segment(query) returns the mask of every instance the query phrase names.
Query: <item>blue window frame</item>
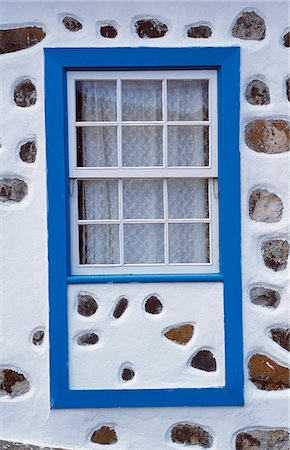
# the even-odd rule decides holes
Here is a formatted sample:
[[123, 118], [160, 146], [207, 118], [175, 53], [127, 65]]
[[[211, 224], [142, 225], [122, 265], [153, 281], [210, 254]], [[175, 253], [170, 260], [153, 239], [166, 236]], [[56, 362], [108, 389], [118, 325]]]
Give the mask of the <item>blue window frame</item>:
[[[238, 406], [243, 405], [243, 364], [242, 341], [240, 239], [239, 125], [239, 81], [240, 51], [238, 47], [225, 48], [74, 48], [45, 48], [45, 76], [47, 163], [49, 286], [50, 309], [50, 373], [51, 407], [57, 408], [176, 406]], [[215, 69], [218, 75], [218, 156], [219, 178], [219, 273], [85, 275], [72, 275], [70, 265], [69, 189], [67, 129], [67, 75], [69, 71], [130, 70], [191, 70], [194, 69]], [[70, 284], [98, 283], [159, 282], [222, 282], [224, 286], [225, 342], [225, 386], [205, 388], [149, 389], [91, 390], [73, 390], [69, 388], [68, 345], [67, 290]]]

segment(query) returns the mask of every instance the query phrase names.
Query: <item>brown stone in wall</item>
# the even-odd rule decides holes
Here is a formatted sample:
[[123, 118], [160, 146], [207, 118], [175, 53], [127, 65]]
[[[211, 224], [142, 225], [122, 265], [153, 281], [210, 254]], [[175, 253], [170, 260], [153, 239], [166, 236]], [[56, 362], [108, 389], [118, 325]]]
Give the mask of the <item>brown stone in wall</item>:
[[135, 22], [134, 25], [137, 33], [140, 38], [158, 38], [162, 37], [167, 33], [168, 29], [167, 25], [159, 20], [155, 18], [151, 18], [149, 19], [140, 19]]
[[114, 309], [113, 313], [113, 317], [117, 319], [121, 317], [124, 313], [128, 306], [128, 302], [127, 298], [123, 297], [118, 301], [118, 302]]
[[91, 437], [91, 442], [99, 444], [108, 445], [113, 444], [117, 442], [117, 436], [116, 432], [113, 427], [109, 426], [103, 426], [101, 427], [95, 431], [93, 433]]
[[21, 373], [16, 371], [9, 368], [4, 369], [0, 370], [0, 395], [5, 394], [13, 398], [23, 395], [30, 390], [30, 385], [28, 381], [25, 376]]
[[63, 18], [63, 21], [62, 21], [66, 29], [67, 29], [72, 32], [76, 32], [82, 29], [82, 25], [76, 18], [68, 16], [67, 16]]
[[237, 19], [232, 29], [232, 35], [237, 38], [244, 40], [257, 40], [259, 41], [264, 39], [266, 31], [266, 27], [265, 22], [263, 18], [253, 11], [246, 11], [241, 13]]
[[261, 249], [263, 258], [266, 266], [271, 269], [277, 272], [283, 270], [287, 267], [287, 262], [289, 254], [289, 243], [285, 240], [278, 239], [274, 240], [269, 240], [262, 243]]
[[290, 369], [279, 364], [275, 362], [266, 355], [258, 354], [254, 354], [250, 359], [248, 364], [249, 374], [249, 378], [256, 387], [261, 390], [271, 391], [284, 390], [290, 388]]
[[282, 217], [283, 209], [283, 204], [279, 196], [265, 189], [255, 189], [251, 194], [249, 200], [249, 214], [251, 219], [258, 222], [273, 223], [280, 221]]
[[91, 294], [87, 293], [80, 292], [78, 296], [78, 303], [77, 310], [79, 314], [83, 316], [88, 317], [92, 316], [97, 310], [98, 309], [98, 305], [95, 299]]
[[24, 199], [25, 196], [27, 195], [28, 189], [26, 182], [17, 178], [3, 178], [1, 179], [0, 180], [0, 201], [3, 202], [19, 202]]
[[118, 32], [116, 28], [112, 25], [108, 24], [109, 25], [104, 25], [100, 27], [100, 33], [102, 37], [107, 38], [114, 38], [117, 36]]
[[176, 327], [174, 327], [165, 332], [164, 331], [164, 336], [168, 339], [176, 343], [181, 345], [185, 345], [189, 342], [193, 335], [194, 331], [194, 326], [191, 324], [186, 324]]
[[279, 345], [286, 350], [290, 352], [290, 328], [284, 328], [278, 327], [280, 328], [272, 328], [270, 331], [270, 336], [274, 342], [275, 342]]
[[36, 159], [37, 150], [36, 143], [35, 141], [29, 141], [21, 145], [19, 153], [21, 160], [27, 163], [34, 163]]
[[282, 42], [285, 47], [289, 48], [290, 46], [290, 31], [286, 32], [283, 36]]
[[245, 93], [245, 97], [248, 102], [249, 103], [253, 105], [265, 105], [270, 103], [270, 95], [269, 90], [267, 86], [263, 81], [259, 80], [252, 80], [252, 81], [248, 83]]
[[0, 450], [66, 450], [61, 448], [49, 447], [40, 446], [29, 444], [25, 444], [17, 442], [10, 441], [4, 440], [0, 440]]
[[193, 26], [189, 28], [187, 32], [187, 36], [191, 38], [204, 38], [202, 39], [210, 38], [212, 34], [212, 32], [211, 28], [207, 25], [199, 25], [197, 26]]
[[93, 332], [89, 332], [91, 333], [85, 333], [77, 337], [77, 344], [81, 346], [93, 345], [97, 343], [99, 340], [99, 338], [97, 334]]
[[216, 364], [216, 360], [212, 352], [208, 350], [200, 350], [193, 356], [191, 360], [190, 365], [194, 368], [208, 372], [211, 372], [216, 371], [217, 367]]
[[171, 441], [175, 443], [187, 446], [199, 446], [203, 448], [211, 448], [213, 441], [212, 436], [206, 430], [199, 426], [186, 423], [179, 423], [172, 428], [170, 433]]
[[162, 312], [163, 306], [160, 300], [155, 296], [151, 296], [146, 300], [145, 305], [145, 311], [150, 314], [159, 314]]
[[131, 381], [135, 376], [135, 372], [131, 366], [127, 366], [123, 368], [121, 374], [121, 379], [126, 382], [129, 381]]
[[250, 299], [253, 304], [275, 309], [279, 306], [281, 298], [280, 293], [272, 289], [267, 288], [260, 286], [255, 286], [257, 287], [252, 287], [250, 291]]
[[290, 122], [285, 120], [269, 120], [259, 119], [248, 123], [245, 127], [245, 140], [248, 147], [257, 152], [272, 154], [281, 153], [290, 151]]
[[261, 429], [252, 429], [247, 431], [241, 432], [237, 435], [236, 439], [235, 448], [237, 450], [283, 450], [290, 449], [290, 438], [288, 430], [282, 429], [269, 430]]
[[14, 101], [17, 106], [22, 107], [28, 107], [32, 106], [36, 103], [37, 97], [36, 89], [35, 86], [30, 79], [25, 79], [16, 85], [16, 86], [14, 90]]
[[40, 27], [34, 27], [30, 26], [28, 27], [24, 27], [9, 29], [0, 30], [0, 54], [14, 52], [28, 48], [33, 46], [42, 41], [46, 35], [45, 31]]

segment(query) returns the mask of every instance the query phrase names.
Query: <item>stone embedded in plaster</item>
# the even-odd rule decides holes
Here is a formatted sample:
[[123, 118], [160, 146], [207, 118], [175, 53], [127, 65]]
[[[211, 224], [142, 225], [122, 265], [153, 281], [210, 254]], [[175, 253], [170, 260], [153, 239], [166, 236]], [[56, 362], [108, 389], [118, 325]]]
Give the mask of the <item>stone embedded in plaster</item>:
[[275, 271], [275, 272], [283, 270], [287, 267], [287, 263], [289, 252], [289, 243], [285, 240], [277, 239], [275, 240], [269, 240], [262, 243], [261, 249], [263, 258], [266, 266], [271, 269]]
[[272, 328], [269, 333], [272, 340], [286, 350], [290, 352], [290, 328], [285, 328], [280, 327], [276, 328]]
[[146, 300], [145, 305], [145, 311], [150, 314], [159, 314], [162, 312], [163, 306], [160, 300], [155, 296], [151, 296]]
[[65, 16], [62, 21], [65, 28], [72, 32], [76, 32], [82, 29], [83, 26], [82, 25], [76, 18], [69, 16]]
[[25, 444], [17, 442], [9, 441], [0, 439], [0, 450], [64, 450], [66, 449], [51, 447], [46, 447], [29, 444]]
[[281, 298], [280, 293], [274, 290], [268, 288], [257, 286], [256, 287], [252, 287], [250, 291], [250, 297], [251, 301], [253, 304], [275, 309], [279, 306]]
[[127, 367], [123, 367], [121, 374], [121, 378], [122, 380], [128, 382], [126, 381], [131, 381], [135, 376], [135, 372], [131, 366], [125, 366]]
[[282, 217], [283, 209], [283, 203], [278, 195], [265, 189], [255, 189], [251, 194], [249, 200], [249, 214], [251, 219], [257, 222], [274, 223], [280, 221]]
[[208, 350], [199, 350], [191, 359], [190, 365], [194, 368], [208, 372], [211, 372], [216, 371], [217, 367], [216, 366], [216, 360], [212, 352]]
[[83, 316], [88, 317], [92, 316], [97, 310], [98, 309], [98, 305], [95, 299], [91, 294], [87, 293], [80, 292], [78, 295], [78, 303], [77, 310], [79, 314]]
[[25, 27], [5, 29], [0, 30], [0, 54], [14, 52], [28, 48], [33, 46], [42, 41], [46, 35], [46, 34], [42, 27], [30, 26], [29, 27]]
[[289, 102], [290, 102], [290, 79], [289, 77], [286, 81], [285, 86], [286, 84], [286, 95]]
[[159, 38], [164, 36], [168, 31], [168, 27], [166, 24], [155, 18], [149, 18], [147, 19], [143, 18], [145, 19], [140, 19], [135, 21], [134, 25], [137, 33], [140, 38]]
[[0, 396], [4, 394], [9, 396], [13, 398], [23, 395], [30, 390], [30, 384], [26, 378], [23, 374], [8, 368], [0, 369]]
[[282, 119], [272, 120], [259, 119], [248, 123], [245, 127], [245, 140], [248, 147], [257, 152], [272, 154], [282, 153], [290, 150], [290, 122]]
[[108, 25], [102, 25], [100, 28], [100, 33], [102, 37], [107, 38], [114, 38], [117, 36], [118, 32], [116, 28], [112, 25], [110, 24], [106, 24]]
[[290, 46], [290, 31], [287, 32], [283, 35], [282, 42], [285, 47], [289, 48]]
[[246, 11], [241, 13], [237, 19], [232, 29], [232, 35], [237, 38], [244, 40], [257, 40], [259, 41], [264, 39], [266, 31], [266, 27], [265, 22], [263, 18], [253, 11]]
[[36, 89], [35, 86], [30, 79], [26, 78], [16, 85], [15, 89], [14, 90], [14, 101], [17, 106], [22, 107], [28, 107], [32, 106], [36, 103], [37, 97]]
[[128, 302], [127, 298], [123, 297], [118, 301], [118, 302], [114, 309], [113, 313], [113, 317], [117, 319], [121, 317], [124, 313], [128, 306]]
[[186, 423], [179, 423], [172, 428], [170, 432], [171, 442], [178, 444], [182, 444], [182, 446], [199, 446], [203, 448], [211, 448], [213, 441], [212, 436], [206, 430], [199, 426]]
[[89, 332], [91, 333], [86, 333], [78, 336], [77, 339], [77, 344], [81, 346], [93, 345], [97, 343], [99, 340], [99, 339], [98, 335], [93, 332]]
[[192, 26], [188, 29], [187, 34], [188, 37], [193, 38], [204, 38], [202, 39], [210, 38], [212, 34], [212, 32], [211, 28], [207, 25], [198, 25], [196, 26]]
[[103, 426], [94, 431], [91, 437], [91, 442], [99, 444], [107, 445], [114, 444], [118, 441], [117, 436], [115, 429], [111, 426]]
[[0, 202], [19, 202], [24, 199], [28, 192], [28, 187], [26, 182], [17, 178], [0, 178]]
[[37, 150], [36, 143], [35, 141], [27, 141], [26, 143], [22, 144], [19, 151], [19, 155], [22, 161], [23, 161], [30, 164], [30, 163], [34, 163], [36, 159]]
[[269, 89], [265, 83], [263, 81], [255, 79], [248, 83], [248, 84], [245, 91], [245, 97], [248, 102], [249, 103], [253, 105], [265, 105], [270, 103], [270, 96]]
[[44, 334], [45, 336], [44, 330], [40, 329], [35, 331], [32, 337], [32, 342], [35, 346], [39, 346], [43, 344], [44, 338]]
[[185, 324], [180, 326], [171, 328], [168, 331], [164, 332], [164, 336], [168, 339], [176, 343], [181, 345], [185, 345], [189, 342], [193, 335], [194, 331], [194, 326], [191, 324]]
[[236, 439], [235, 448], [237, 450], [285, 450], [290, 448], [290, 438], [288, 430], [282, 429], [269, 430], [263, 429], [250, 429], [245, 432], [241, 432], [237, 435]]
[[250, 359], [248, 364], [249, 374], [249, 378], [256, 387], [261, 390], [271, 391], [284, 390], [290, 388], [290, 369], [279, 364], [275, 362], [266, 355], [258, 354], [254, 354]]

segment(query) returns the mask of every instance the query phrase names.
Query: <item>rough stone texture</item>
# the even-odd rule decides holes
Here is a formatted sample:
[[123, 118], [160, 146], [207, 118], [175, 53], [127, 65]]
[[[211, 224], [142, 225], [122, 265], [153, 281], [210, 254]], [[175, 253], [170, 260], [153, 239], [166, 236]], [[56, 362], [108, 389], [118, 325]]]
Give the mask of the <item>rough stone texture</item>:
[[193, 368], [196, 368], [204, 371], [211, 372], [216, 371], [216, 360], [214, 356], [211, 351], [207, 350], [202, 350], [198, 352], [192, 357], [192, 358], [190, 363]]
[[116, 28], [112, 25], [111, 25], [107, 24], [109, 25], [104, 25], [100, 27], [100, 33], [102, 37], [109, 38], [114, 38], [117, 36], [118, 32]]
[[290, 371], [287, 367], [281, 366], [265, 355], [259, 354], [254, 354], [250, 359], [248, 364], [249, 374], [249, 379], [254, 383], [257, 388], [262, 390], [271, 391], [284, 390], [290, 388]]
[[117, 319], [121, 317], [124, 313], [128, 306], [128, 300], [124, 297], [120, 299], [115, 307], [115, 308], [113, 312], [113, 317], [115, 317]]
[[150, 296], [152, 297], [148, 298], [145, 304], [145, 310], [147, 313], [154, 314], [160, 314], [163, 308], [163, 306], [159, 299], [155, 296]]
[[35, 141], [29, 141], [21, 145], [19, 153], [21, 160], [27, 163], [34, 163], [36, 159], [37, 150], [36, 143]]
[[264, 153], [271, 154], [282, 153], [290, 150], [290, 122], [285, 120], [269, 120], [259, 119], [248, 123], [245, 127], [245, 140], [247, 145], [254, 151]]
[[98, 335], [92, 332], [90, 333], [86, 333], [81, 335], [77, 337], [77, 344], [83, 346], [92, 345], [96, 344], [99, 340], [99, 339]]
[[0, 450], [64, 450], [64, 449], [52, 447], [48, 447], [38, 446], [30, 444], [25, 444], [16, 442], [0, 440]]
[[0, 395], [8, 395], [13, 398], [19, 396], [23, 395], [30, 390], [30, 386], [28, 381], [24, 375], [18, 372], [8, 368], [0, 369]]
[[251, 219], [257, 222], [275, 223], [281, 220], [283, 211], [283, 204], [279, 196], [265, 189], [255, 189], [251, 194], [249, 200], [249, 214]]
[[189, 28], [187, 32], [187, 36], [191, 38], [210, 38], [212, 34], [212, 31], [210, 27], [206, 25], [199, 25], [197, 26], [193, 26]]
[[170, 340], [176, 343], [181, 345], [185, 345], [189, 342], [193, 335], [194, 331], [194, 326], [190, 324], [186, 324], [178, 327], [175, 327], [170, 329], [166, 332], [164, 334], [165, 337]]
[[285, 240], [278, 239], [276, 240], [269, 240], [262, 243], [261, 249], [263, 258], [266, 266], [271, 269], [277, 272], [283, 270], [287, 267], [287, 263], [289, 252], [289, 243]]
[[269, 89], [265, 83], [263, 81], [259, 80], [251, 80], [253, 81], [249, 82], [246, 88], [245, 93], [245, 97], [248, 102], [249, 103], [253, 105], [265, 105], [270, 103], [270, 96]]
[[117, 435], [115, 429], [110, 426], [102, 426], [93, 433], [91, 437], [91, 442], [99, 444], [108, 445], [116, 443], [118, 439], [117, 440]]
[[72, 17], [68, 16], [67, 16], [63, 18], [63, 21], [62, 21], [66, 29], [67, 29], [72, 32], [76, 32], [82, 29], [82, 24], [76, 19]]
[[290, 328], [272, 328], [270, 331], [270, 336], [272, 340], [279, 344], [281, 347], [290, 352]]
[[96, 301], [92, 295], [87, 293], [79, 293], [78, 298], [78, 305], [77, 310], [80, 315], [87, 317], [92, 316], [97, 310], [98, 309], [98, 305]]
[[252, 287], [250, 291], [250, 299], [253, 304], [259, 305], [265, 307], [276, 309], [279, 306], [281, 298], [280, 293], [274, 290], [267, 288], [258, 286], [256, 287]]
[[167, 25], [155, 18], [152, 18], [148, 19], [140, 19], [135, 22], [134, 25], [137, 33], [140, 38], [158, 38], [162, 37], [167, 33], [168, 29]]
[[290, 31], [286, 32], [283, 36], [282, 42], [285, 47], [289, 48], [290, 46]]
[[135, 371], [130, 367], [128, 366], [123, 368], [121, 373], [121, 377], [123, 381], [129, 381], [133, 379], [135, 375]]
[[185, 423], [181, 423], [174, 426], [171, 430], [171, 438], [172, 442], [183, 445], [188, 446], [199, 446], [203, 448], [209, 448], [212, 446], [213, 440], [210, 434], [205, 430], [199, 426], [197, 426]]
[[287, 79], [285, 85], [286, 83], [286, 95], [289, 102], [290, 102], [290, 78]]
[[0, 180], [0, 201], [3, 202], [20, 202], [27, 195], [28, 191], [28, 187], [25, 181], [21, 180], [17, 178], [3, 178], [1, 179]]
[[266, 26], [263, 18], [253, 11], [246, 11], [241, 14], [237, 19], [232, 29], [232, 35], [237, 38], [244, 40], [263, 40], [265, 36], [266, 30]]
[[16, 85], [16, 86], [14, 90], [14, 101], [18, 107], [28, 107], [33, 106], [36, 102], [37, 99], [37, 95], [35, 86], [30, 79], [25, 79]]
[[40, 27], [34, 27], [30, 26], [28, 27], [23, 27], [10, 29], [0, 30], [0, 54], [14, 52], [28, 48], [33, 46], [42, 41], [46, 35], [45, 31]]
[[43, 344], [44, 338], [44, 334], [45, 336], [44, 330], [43, 330], [40, 329], [35, 331], [32, 338], [32, 342], [35, 346], [39, 346]]
[[261, 430], [257, 429], [255, 430], [250, 430], [246, 432], [242, 432], [237, 435], [236, 440], [236, 444], [235, 446], [236, 450], [288, 450], [290, 447], [290, 441], [289, 434], [287, 430], [280, 429], [274, 430]]

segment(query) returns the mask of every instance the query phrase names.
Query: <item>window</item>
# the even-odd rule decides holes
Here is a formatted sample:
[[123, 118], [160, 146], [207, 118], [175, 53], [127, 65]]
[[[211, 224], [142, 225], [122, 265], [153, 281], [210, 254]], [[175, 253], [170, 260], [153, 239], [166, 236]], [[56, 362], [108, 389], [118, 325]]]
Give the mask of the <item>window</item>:
[[[93, 48], [45, 49], [45, 67], [48, 216], [48, 248], [50, 315], [50, 375], [52, 408], [103, 407], [243, 405], [243, 376], [240, 249], [239, 122], [239, 48], [205, 48]], [[107, 388], [107, 384], [71, 383], [71, 368], [88, 372], [82, 363], [89, 352], [83, 351], [80, 359], [71, 359], [72, 322], [79, 324], [79, 317], [70, 318], [75, 312], [76, 292], [93, 290], [103, 295], [104, 305], [112, 291], [117, 299], [120, 285], [129, 292], [147, 293], [146, 284], [159, 286], [160, 292], [177, 294], [174, 304], [187, 304], [188, 312], [198, 301], [200, 314], [204, 321], [210, 311], [212, 297], [218, 310], [222, 362], [215, 373], [210, 374], [204, 383], [193, 382], [161, 384], [144, 384], [139, 388]], [[81, 326], [95, 322], [81, 322]]]
[[71, 187], [71, 261], [73, 274], [124, 273], [218, 273], [218, 266], [217, 133], [217, 80], [216, 71], [190, 71], [72, 72], [68, 75], [69, 172]]

